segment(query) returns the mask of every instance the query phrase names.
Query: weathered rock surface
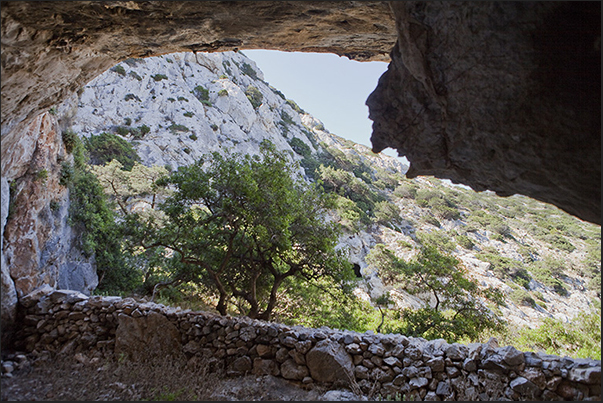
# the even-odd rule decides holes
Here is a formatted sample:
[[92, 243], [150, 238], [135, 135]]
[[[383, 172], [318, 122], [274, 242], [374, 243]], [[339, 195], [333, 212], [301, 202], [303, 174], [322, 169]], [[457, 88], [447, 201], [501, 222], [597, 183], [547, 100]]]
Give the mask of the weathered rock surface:
[[2, 8], [2, 136], [37, 116], [40, 112], [60, 102], [110, 66], [131, 56], [140, 57], [183, 51], [215, 51], [260, 48], [294, 51], [330, 52], [361, 60], [385, 60], [396, 39], [397, 43], [391, 54], [393, 62], [368, 102], [374, 124], [372, 140], [376, 152], [390, 146], [412, 161], [410, 176], [433, 175], [469, 185], [478, 190], [493, 189], [503, 196], [518, 193], [551, 203], [583, 219], [600, 224], [600, 3], [550, 2], [459, 3], [449, 2], [280, 2], [6, 2]]
[[377, 152], [391, 146], [412, 163], [406, 176], [431, 175], [467, 185], [479, 191], [489, 189], [503, 196], [519, 193], [553, 204], [585, 220], [600, 223], [601, 172], [600, 31], [601, 4], [588, 3], [521, 3], [391, 2], [399, 36], [388, 71], [381, 78], [377, 88], [367, 100], [373, 125], [372, 145]]

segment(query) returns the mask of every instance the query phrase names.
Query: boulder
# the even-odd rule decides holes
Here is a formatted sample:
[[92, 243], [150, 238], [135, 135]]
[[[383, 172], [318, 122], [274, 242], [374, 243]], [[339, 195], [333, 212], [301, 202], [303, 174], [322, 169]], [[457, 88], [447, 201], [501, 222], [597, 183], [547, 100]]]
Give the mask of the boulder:
[[307, 366], [313, 379], [318, 382], [329, 382], [342, 381], [348, 384], [354, 377], [354, 369], [351, 357], [340, 344], [326, 339], [318, 342], [306, 355], [306, 360]]
[[141, 316], [137, 318], [122, 314], [118, 315], [118, 323], [115, 338], [115, 354], [118, 356], [124, 354], [135, 360], [136, 359], [151, 357], [163, 357], [172, 355], [176, 355], [181, 351], [180, 333], [173, 323], [170, 322], [164, 315], [151, 311], [145, 316]]

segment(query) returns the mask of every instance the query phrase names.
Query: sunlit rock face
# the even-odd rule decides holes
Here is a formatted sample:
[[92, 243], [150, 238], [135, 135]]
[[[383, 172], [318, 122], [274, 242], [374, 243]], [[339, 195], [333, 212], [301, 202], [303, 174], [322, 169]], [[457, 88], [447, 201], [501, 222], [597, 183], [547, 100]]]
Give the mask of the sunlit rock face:
[[489, 189], [503, 196], [519, 193], [553, 204], [585, 220], [600, 224], [601, 168], [600, 103], [600, 4], [508, 2], [498, 3], [410, 2], [392, 2], [399, 38], [392, 52], [392, 62], [367, 102], [373, 124], [372, 145], [377, 152], [389, 147], [396, 149], [412, 163], [406, 176], [432, 175], [468, 185], [478, 191]]

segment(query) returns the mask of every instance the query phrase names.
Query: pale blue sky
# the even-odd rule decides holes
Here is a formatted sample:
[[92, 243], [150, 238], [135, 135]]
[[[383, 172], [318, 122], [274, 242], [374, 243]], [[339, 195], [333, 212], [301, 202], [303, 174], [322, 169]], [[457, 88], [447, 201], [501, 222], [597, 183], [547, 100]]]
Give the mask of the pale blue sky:
[[[314, 53], [286, 52], [267, 50], [244, 50], [243, 53], [255, 62], [264, 74], [265, 81], [282, 92], [288, 99], [292, 99], [304, 110], [320, 120], [330, 132], [358, 143], [371, 147], [370, 137], [372, 132], [372, 122], [368, 117], [368, 108], [365, 104], [366, 99], [376, 87], [380, 77], [387, 69], [388, 64], [384, 62], [357, 62], [330, 53]], [[388, 155], [397, 156], [395, 151], [389, 149], [385, 151]]]

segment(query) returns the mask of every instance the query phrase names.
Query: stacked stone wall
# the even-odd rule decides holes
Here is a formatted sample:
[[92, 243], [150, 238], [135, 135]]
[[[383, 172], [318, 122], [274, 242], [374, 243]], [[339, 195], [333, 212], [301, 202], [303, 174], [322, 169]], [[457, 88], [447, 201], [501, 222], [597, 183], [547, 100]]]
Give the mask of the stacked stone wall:
[[127, 356], [131, 359], [150, 355], [179, 357], [192, 363], [204, 362], [233, 376], [249, 374], [278, 376], [306, 386], [317, 384], [336, 387], [346, 387], [358, 394], [419, 400], [600, 400], [601, 362], [597, 360], [575, 359], [531, 352], [521, 352], [511, 346], [499, 347], [493, 338], [487, 343], [462, 344], [390, 334], [361, 333], [324, 328], [314, 329], [201, 312], [194, 312], [147, 302], [138, 302], [131, 298], [87, 296], [77, 292], [44, 288], [23, 298], [18, 348], [28, 352], [47, 351], [53, 354], [83, 354], [94, 360]]

